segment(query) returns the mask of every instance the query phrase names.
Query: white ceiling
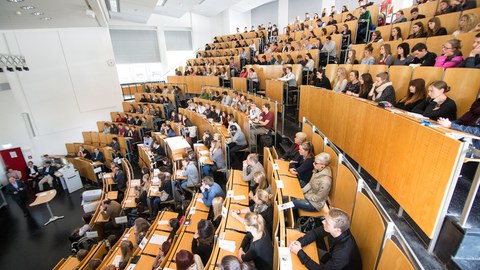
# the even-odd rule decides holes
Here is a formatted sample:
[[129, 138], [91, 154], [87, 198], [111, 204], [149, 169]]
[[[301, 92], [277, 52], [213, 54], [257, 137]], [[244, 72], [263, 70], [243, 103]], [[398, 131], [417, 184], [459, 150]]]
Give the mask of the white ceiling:
[[[109, 17], [118, 20], [128, 21], [140, 23], [146, 23], [153, 12], [154, 13], [179, 18], [189, 11], [198, 14], [209, 17], [215, 16], [220, 13], [229, 8], [233, 9], [240, 12], [245, 12], [269, 2], [276, 0], [167, 0], [163, 6], [161, 5], [165, 0], [119, 0], [120, 13], [111, 12], [108, 14], [104, 0], [10, 0], [13, 1], [21, 1], [16, 3], [9, 0], [0, 0], [0, 29], [17, 29], [50, 28], [89, 27], [107, 26]], [[86, 11], [91, 8], [95, 13], [95, 19], [86, 15]], [[29, 10], [25, 10], [21, 8], [23, 6], [33, 6], [34, 8]], [[32, 15], [33, 12], [42, 12], [43, 14], [39, 16]], [[42, 20], [43, 17], [50, 17], [52, 20]]]

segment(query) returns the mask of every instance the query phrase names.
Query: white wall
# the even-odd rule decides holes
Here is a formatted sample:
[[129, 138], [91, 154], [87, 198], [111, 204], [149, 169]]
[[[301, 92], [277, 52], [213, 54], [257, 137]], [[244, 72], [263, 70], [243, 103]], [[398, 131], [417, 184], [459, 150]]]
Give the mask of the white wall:
[[[4, 73], [13, 90], [0, 93], [0, 123], [13, 123], [11, 128], [5, 128], [0, 139], [0, 145], [10, 143], [15, 147], [21, 147], [31, 152], [35, 161], [39, 162], [39, 156], [45, 154], [66, 154], [65, 143], [72, 142], [83, 142], [81, 131], [97, 130], [96, 121], [101, 120], [108, 120], [110, 111], [121, 110], [122, 97], [115, 66], [108, 66], [107, 61], [114, 58], [108, 29], [102, 28], [73, 28], [67, 29], [19, 30], [0, 32], [0, 53], [19, 55], [25, 56], [30, 71]], [[35, 137], [29, 137], [21, 113], [28, 113], [32, 121]]]
[[[268, 27], [268, 23], [272, 21], [272, 24], [277, 24], [278, 27], [278, 1], [274, 1], [263, 5], [251, 10], [251, 19], [252, 25], [259, 25], [263, 23], [266, 27]], [[243, 31], [243, 28], [240, 29]]]
[[267, 25], [267, 24], [263, 22], [258, 24], [254, 24], [252, 24], [251, 15], [251, 11], [243, 12], [244, 13], [231, 9], [229, 9], [224, 12], [227, 12], [229, 20], [228, 28], [228, 33], [231, 34], [236, 33], [236, 28], [239, 27], [242, 31], [246, 25], [247, 26], [249, 30], [250, 29], [252, 25], [256, 27], [255, 28], [260, 24], [262, 24]]

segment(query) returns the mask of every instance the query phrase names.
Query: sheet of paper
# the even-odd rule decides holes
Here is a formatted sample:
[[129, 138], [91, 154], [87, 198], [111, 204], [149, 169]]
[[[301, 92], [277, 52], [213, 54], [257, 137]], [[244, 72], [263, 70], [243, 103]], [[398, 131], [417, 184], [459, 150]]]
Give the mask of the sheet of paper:
[[280, 169], [278, 164], [273, 164], [273, 169], [275, 170], [279, 170]]
[[125, 269], [127, 270], [131, 270], [135, 269], [136, 265], [137, 264], [131, 264]]
[[189, 213], [191, 215], [195, 214], [196, 210], [196, 208], [195, 207], [191, 207]]
[[205, 163], [205, 161], [209, 158], [205, 156], [201, 156], [199, 159], [200, 163]]
[[159, 220], [157, 224], [160, 225], [168, 225], [169, 223], [169, 221], [167, 220], [160, 220], [160, 222]]
[[162, 245], [168, 238], [167, 236], [161, 235], [152, 235], [152, 237], [150, 239], [149, 243], [155, 244], [158, 245]]
[[201, 150], [199, 151], [200, 155], [204, 156], [209, 155], [210, 152], [207, 150]]
[[227, 217], [228, 213], [228, 211], [226, 207], [222, 206], [222, 217], [225, 219]]
[[152, 177], [152, 183], [159, 183], [160, 181], [158, 177], [154, 177], [153, 179]]
[[284, 184], [282, 180], [275, 180], [277, 187], [281, 189], [284, 188]]
[[98, 237], [98, 232], [96, 231], [89, 231], [91, 232], [86, 232], [86, 237], [89, 238], [94, 238]]
[[294, 206], [293, 202], [289, 202], [279, 205], [278, 206], [279, 210], [285, 210], [291, 208], [295, 207]]
[[38, 197], [42, 197], [47, 195], [49, 193], [47, 192], [41, 192], [43, 193], [39, 193], [38, 196]]
[[230, 198], [234, 196], [234, 190], [228, 190], [227, 193], [227, 198]]
[[197, 198], [197, 201], [201, 203], [205, 203], [204, 202], [202, 198]]
[[129, 239], [127, 238], [131, 235], [127, 233], [127, 235], [126, 233], [122, 239], [122, 241], [127, 240]]
[[125, 200], [125, 203], [131, 203], [133, 201], [131, 200]]
[[245, 200], [246, 198], [246, 196], [244, 195], [236, 195], [238, 196], [233, 196], [233, 200]]
[[148, 241], [149, 240], [145, 237], [144, 237], [139, 245], [139, 247], [142, 251], [143, 250]]
[[137, 180], [131, 180], [130, 183], [131, 187], [140, 186], [141, 183], [139, 179], [135, 179]]
[[235, 241], [225, 240], [220, 240], [219, 242], [219, 246], [220, 248], [228, 251], [233, 253], [234, 252], [235, 252], [236, 245]]
[[293, 268], [291, 253], [288, 247], [279, 247], [279, 257], [280, 269], [283, 270], [292, 270]]
[[121, 255], [116, 255], [115, 258], [112, 263], [114, 266], [118, 268], [119, 266], [120, 261], [122, 257]]

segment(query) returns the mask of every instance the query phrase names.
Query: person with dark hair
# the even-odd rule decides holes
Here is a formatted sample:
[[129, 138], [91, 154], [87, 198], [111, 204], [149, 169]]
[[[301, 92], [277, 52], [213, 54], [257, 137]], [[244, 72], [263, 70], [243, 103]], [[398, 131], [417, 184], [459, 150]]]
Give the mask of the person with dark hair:
[[402, 10], [398, 10], [400, 11], [397, 11], [395, 15], [395, 20], [391, 23], [394, 24], [405, 22], [407, 21], [407, 18], [405, 16], [403, 11]]
[[333, 90], [332, 89], [331, 83], [327, 76], [325, 76], [325, 71], [321, 68], [316, 71], [315, 75], [314, 85], [317, 87], [324, 88], [329, 90]]
[[410, 65], [415, 67], [418, 66], [434, 66], [435, 64], [435, 60], [437, 56], [435, 53], [431, 52], [428, 51], [427, 46], [423, 43], [418, 43], [412, 48], [411, 52], [414, 57], [410, 64]]
[[213, 178], [209, 176], [205, 176], [202, 180], [202, 184], [199, 190], [203, 193], [199, 194], [198, 198], [201, 198], [204, 204], [209, 207], [212, 206], [212, 202], [215, 197], [220, 197], [224, 198], [226, 196], [225, 195], [222, 189], [218, 183], [215, 183]]
[[83, 220], [85, 224], [81, 227], [74, 230], [69, 237], [69, 239], [72, 243], [77, 241], [81, 239], [86, 233], [86, 232], [90, 230], [90, 226], [89, 224], [92, 219], [93, 216], [92, 213], [86, 213], [82, 216], [82, 220]]
[[102, 201], [100, 208], [100, 214], [104, 220], [108, 220], [108, 221], [104, 226], [104, 231], [106, 235], [112, 234], [111, 233], [111, 231], [119, 226], [116, 222], [115, 218], [119, 216], [122, 209], [121, 205], [117, 202], [109, 199], [106, 199]]
[[203, 219], [199, 221], [197, 226], [197, 230], [192, 241], [192, 246], [191, 248], [193, 253], [199, 255], [201, 259], [203, 264], [206, 265], [209, 259], [212, 252], [214, 243], [215, 229], [212, 223], [208, 220]]
[[394, 61], [393, 65], [409, 65], [413, 59], [413, 58], [410, 54], [410, 47], [408, 43], [404, 42], [397, 46], [397, 57]]
[[429, 18], [428, 24], [427, 37], [429, 37], [447, 35], [447, 31], [445, 28], [441, 26], [441, 22], [439, 18], [438, 17], [434, 17], [430, 19]]
[[367, 10], [366, 6], [361, 6], [359, 9], [360, 15], [358, 23], [357, 33], [356, 44], [365, 43], [366, 43], [368, 30], [372, 29], [372, 19], [370, 13], [371, 12]]
[[360, 84], [360, 90], [358, 94], [351, 94], [360, 98], [367, 99], [368, 97], [368, 95], [373, 86], [373, 79], [370, 73], [364, 73], [360, 76], [359, 80]]
[[195, 254], [195, 255], [190, 252], [186, 250], [181, 250], [176, 254], [175, 259], [175, 261], [177, 269], [178, 270], [203, 270], [203, 264], [201, 259], [199, 255]]
[[419, 9], [417, 7], [413, 7], [410, 11], [411, 17], [410, 21], [414, 21], [414, 20], [426, 18], [426, 16], [422, 14], [419, 14]]
[[300, 145], [299, 152], [299, 157], [294, 161], [290, 162], [289, 169], [290, 173], [296, 175], [299, 181], [302, 188], [309, 182], [313, 172], [314, 166], [313, 167], [314, 159], [314, 150], [312, 142], [305, 142]]
[[100, 266], [102, 262], [102, 260], [98, 258], [93, 258], [87, 263], [87, 267], [86, 270], [94, 270], [98, 269], [99, 265]]
[[178, 218], [172, 218], [168, 221], [168, 225], [170, 232], [169, 236], [167, 240], [168, 241], [171, 243], [172, 243], [176, 234], [176, 233], [180, 226], [180, 222]]
[[480, 68], [480, 33], [477, 33], [473, 44], [473, 48], [469, 55], [462, 63], [459, 67], [474, 68]]
[[136, 218], [134, 222], [133, 230], [135, 237], [137, 246], [138, 245], [139, 245], [148, 232], [150, 225], [150, 224], [146, 219], [139, 217], [137, 218]]
[[364, 57], [361, 61], [361, 64], [371, 65], [375, 64], [375, 59], [373, 56], [373, 46], [370, 44], [369, 44], [365, 46], [364, 53]]
[[[297, 255], [301, 263], [307, 267], [307, 269], [343, 269], [358, 270], [362, 269], [362, 265], [360, 253], [355, 240], [350, 230], [350, 218], [346, 212], [336, 208], [332, 208], [329, 213], [322, 222], [323, 226], [318, 227], [292, 242], [289, 246], [290, 251]], [[313, 261], [310, 257], [302, 248], [313, 242], [324, 238], [328, 232], [333, 238], [333, 244], [328, 252], [318, 248], [320, 263]]]
[[358, 94], [360, 90], [360, 83], [358, 79], [359, 79], [359, 72], [356, 70], [352, 70], [349, 75], [350, 82], [348, 82], [345, 88], [342, 92], [343, 93], [348, 94], [346, 95]]
[[87, 255], [89, 251], [85, 249], [81, 249], [76, 253], [76, 257], [79, 262], [82, 262], [85, 258]]
[[159, 249], [159, 250], [152, 264], [152, 269], [156, 269], [159, 268], [166, 256], [171, 247], [171, 242], [169, 241], [164, 241]]
[[420, 78], [419, 79], [415, 79], [410, 81], [408, 90], [407, 95], [398, 101], [395, 105], [395, 107], [406, 111], [412, 111], [414, 107], [423, 102], [426, 98], [425, 80]]
[[388, 40], [393, 41], [397, 41], [395, 40], [401, 41], [403, 40], [402, 33], [400, 27], [396, 26], [398, 27], [393, 27], [391, 31], [390, 39]]
[[229, 133], [231, 137], [231, 139], [228, 143], [227, 145], [229, 149], [230, 163], [231, 167], [235, 167], [236, 168], [240, 163], [237, 153], [241, 150], [247, 147], [248, 144], [245, 136], [241, 129], [237, 128], [237, 126], [235, 125], [231, 125], [229, 129]]
[[413, 108], [412, 112], [420, 114], [433, 120], [437, 120], [441, 117], [442, 118], [446, 118], [452, 120], [456, 120], [456, 114], [457, 108], [454, 100], [446, 96], [446, 94], [450, 89], [446, 82], [442, 81], [434, 81], [429, 85], [428, 89], [428, 93], [429, 99], [424, 100], [424, 101]]
[[424, 26], [422, 22], [418, 21], [419, 22], [415, 22], [412, 27], [413, 33], [408, 36], [408, 39], [423, 38], [427, 36], [427, 34], [425, 30]]

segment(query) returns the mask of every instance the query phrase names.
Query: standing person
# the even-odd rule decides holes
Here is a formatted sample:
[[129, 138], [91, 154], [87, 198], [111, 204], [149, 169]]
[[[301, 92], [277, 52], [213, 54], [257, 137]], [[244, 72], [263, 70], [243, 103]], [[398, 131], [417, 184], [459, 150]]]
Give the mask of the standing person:
[[17, 180], [13, 177], [9, 177], [9, 183], [6, 187], [6, 193], [12, 197], [12, 198], [18, 205], [22, 210], [24, 215], [24, 217], [26, 217], [30, 215], [30, 213], [27, 207], [27, 199], [26, 186], [22, 181], [18, 180]]

